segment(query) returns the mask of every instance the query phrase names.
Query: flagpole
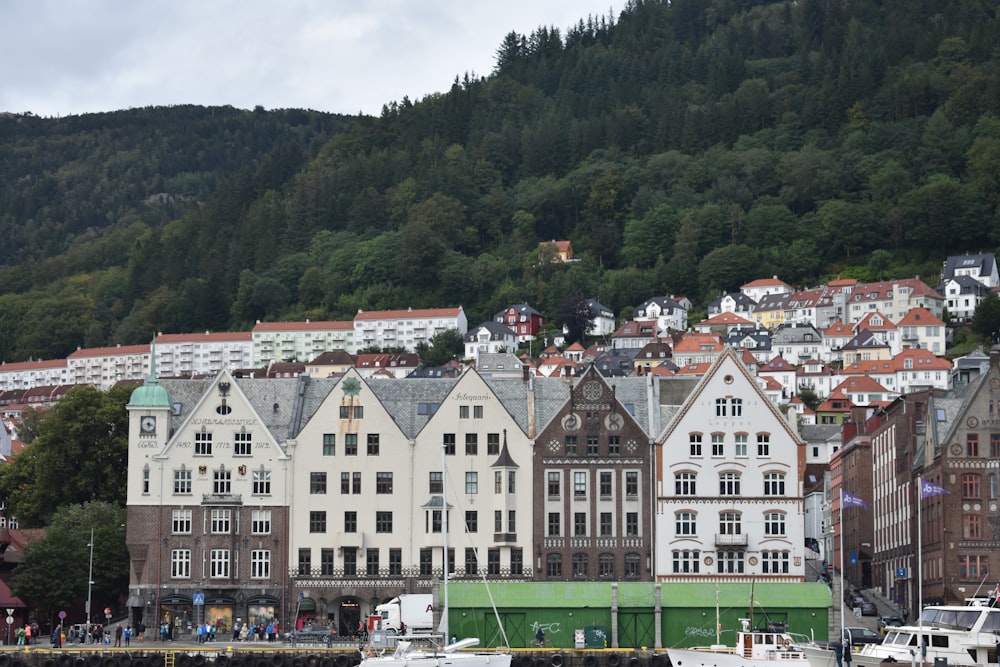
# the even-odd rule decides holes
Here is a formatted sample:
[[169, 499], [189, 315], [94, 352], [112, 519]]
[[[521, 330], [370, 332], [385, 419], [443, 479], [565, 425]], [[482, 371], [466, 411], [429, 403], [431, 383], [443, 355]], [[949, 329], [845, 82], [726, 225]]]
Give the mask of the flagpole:
[[918, 474], [917, 481], [916, 499], [917, 501], [917, 572], [918, 606], [917, 610], [918, 616], [918, 648], [921, 665], [924, 661], [924, 652], [922, 628], [923, 591], [922, 570], [922, 501], [923, 489], [922, 478]]
[[[844, 526], [843, 522], [844, 512], [844, 491], [841, 485], [839, 489], [840, 493], [840, 505], [839, 512], [840, 516], [839, 539], [840, 565], [840, 580], [841, 584], [840, 607], [840, 638], [839, 640], [842, 644], [846, 625], [845, 624], [844, 598], [846, 592], [845, 587], [844, 568], [844, 551], [843, 540]], [[850, 651], [850, 645], [844, 648]]]

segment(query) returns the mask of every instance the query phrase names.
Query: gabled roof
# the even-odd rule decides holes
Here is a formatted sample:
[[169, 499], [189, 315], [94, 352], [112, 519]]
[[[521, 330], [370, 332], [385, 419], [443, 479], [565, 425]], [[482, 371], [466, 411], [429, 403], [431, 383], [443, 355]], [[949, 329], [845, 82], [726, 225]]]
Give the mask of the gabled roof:
[[717, 326], [722, 325], [727, 326], [754, 327], [753, 321], [731, 312], [722, 312], [701, 321], [698, 326]]
[[978, 270], [979, 275], [990, 275], [996, 262], [995, 254], [989, 253], [982, 253], [980, 254], [971, 254], [955, 256], [949, 256], [946, 260], [943, 272], [944, 279], [953, 278], [957, 269], [973, 269]]
[[341, 365], [352, 366], [356, 363], [353, 356], [344, 350], [338, 349], [330, 351], [323, 352], [307, 364], [310, 365]]
[[873, 378], [867, 375], [861, 375], [857, 376], [850, 376], [846, 378], [832, 390], [831, 395], [838, 393], [844, 394], [861, 392], [868, 393], [892, 393]]
[[843, 350], [873, 349], [876, 348], [889, 348], [889, 344], [880, 338], [876, 336], [874, 332], [868, 329], [864, 329], [859, 331], [857, 335], [843, 345]]
[[866, 314], [854, 327], [856, 331], [864, 330], [881, 331], [890, 331], [897, 330], [897, 325], [893, 323], [890, 319], [879, 312], [875, 311]]
[[756, 279], [741, 286], [741, 289], [776, 287], [790, 288], [792, 287], [775, 276], [771, 278]]
[[495, 314], [493, 319], [503, 318], [509, 310], [513, 310], [518, 313], [524, 315], [535, 316], [542, 317], [541, 313], [528, 304], [520, 303], [522, 304], [513, 304]]
[[495, 321], [489, 320], [469, 329], [467, 333], [463, 336], [465, 342], [471, 343], [477, 341], [480, 333], [485, 329], [489, 334], [491, 340], [503, 340], [517, 337], [516, 333], [505, 325]]
[[669, 296], [656, 296], [648, 299], [635, 308], [636, 311], [644, 311], [651, 305], [657, 305], [664, 311], [669, 312], [675, 309], [685, 310], [679, 303]]
[[833, 337], [841, 337], [848, 338], [853, 336], [854, 334], [853, 328], [838, 320], [829, 325], [830, 326], [823, 330], [822, 334], [824, 338]]
[[[833, 391], [823, 402], [821, 405], [816, 408], [816, 412], [848, 412], [854, 405], [849, 398], [843, 391]], [[834, 402], [842, 403], [842, 407], [835, 407]]]
[[795, 368], [780, 355], [779, 355], [765, 363], [760, 365], [760, 372], [763, 373], [786, 372], [795, 372]]
[[719, 352], [723, 347], [723, 341], [719, 335], [711, 333], [686, 332], [674, 344], [674, 355], [676, 356], [682, 353], [687, 354], [701, 352]]
[[921, 307], [914, 307], [898, 322], [898, 326], [936, 326], [941, 327], [945, 326], [944, 321], [937, 317], [925, 308]]
[[632, 320], [624, 323], [612, 334], [612, 338], [655, 338], [657, 334], [657, 322], [654, 320]]
[[758, 300], [755, 312], [763, 312], [780, 310], [784, 310], [793, 293], [773, 293], [764, 295]]

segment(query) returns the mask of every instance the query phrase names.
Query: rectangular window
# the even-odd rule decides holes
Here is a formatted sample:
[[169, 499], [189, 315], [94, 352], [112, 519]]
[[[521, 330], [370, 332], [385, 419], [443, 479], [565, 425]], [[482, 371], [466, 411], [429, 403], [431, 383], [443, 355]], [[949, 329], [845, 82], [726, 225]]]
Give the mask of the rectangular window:
[[958, 578], [967, 581], [978, 581], [989, 576], [988, 555], [958, 555]]
[[465, 529], [467, 533], [474, 533], [478, 532], [478, 515], [477, 511], [465, 511]]
[[586, 536], [587, 532], [587, 514], [582, 512], [574, 513], [574, 530], [573, 535], [579, 537]]
[[638, 512], [627, 512], [625, 515], [625, 536], [639, 536]]
[[981, 479], [980, 475], [973, 473], [966, 473], [962, 475], [962, 491], [963, 499], [973, 499], [977, 500], [981, 498]]
[[211, 534], [229, 534], [231, 531], [231, 510], [227, 509], [211, 509]]
[[251, 578], [256, 579], [268, 579], [270, 576], [270, 569], [271, 559], [269, 550], [251, 550]]
[[587, 496], [587, 472], [574, 472], [574, 498], [582, 498]]
[[175, 534], [190, 534], [192, 531], [192, 510], [188, 509], [176, 509], [172, 511], [172, 532]]
[[474, 471], [467, 471], [465, 474], [465, 494], [478, 494], [478, 473]]
[[552, 512], [548, 514], [548, 536], [553, 537], [558, 537], [561, 533], [561, 526], [560, 513], [556, 512]]
[[734, 398], [730, 400], [731, 414], [734, 417], [738, 417], [742, 416], [743, 399], [739, 398]]
[[723, 574], [743, 574], [745, 569], [744, 558], [745, 560], [745, 553], [741, 551], [720, 551], [717, 555], [717, 572]]
[[380, 453], [380, 434], [376, 433], [371, 433], [367, 435], [367, 456], [378, 456]]
[[310, 472], [310, 494], [326, 494], [327, 490], [327, 472], [314, 472]]
[[494, 533], [503, 533], [502, 516], [502, 510], [494, 510]]
[[780, 512], [770, 512], [764, 514], [764, 519], [765, 535], [770, 536], [785, 536], [785, 515]]
[[975, 540], [982, 539], [981, 516], [977, 514], [967, 514], [963, 516], [963, 539]]
[[459, 408], [459, 419], [469, 419], [470, 409], [468, 405], [460, 405]]
[[190, 578], [191, 556], [191, 550], [187, 549], [175, 549], [171, 551], [171, 578]]
[[443, 477], [442, 472], [429, 472], [429, 493], [434, 494], [439, 494], [443, 492]]
[[767, 551], [762, 551], [762, 572], [765, 574], [789, 574], [789, 556], [788, 552]]
[[549, 471], [547, 474], [547, 494], [550, 499], [558, 499], [561, 494], [560, 473], [556, 471]]
[[376, 472], [376, 494], [388, 495], [393, 493], [393, 472]]
[[330, 548], [321, 548], [321, 563], [320, 572], [321, 576], [330, 576], [334, 575], [335, 561], [334, 549]]
[[715, 433], [711, 435], [712, 457], [724, 457], [724, 434]]
[[231, 493], [231, 471], [223, 469], [214, 471], [213, 476], [213, 494], [226, 495]]
[[487, 454], [492, 456], [494, 455], [498, 455], [500, 451], [500, 433], [487, 433]]
[[745, 433], [734, 434], [735, 456], [738, 457], [744, 458], [748, 456], [748, 435]]
[[357, 576], [357, 548], [351, 547], [343, 547], [343, 567], [345, 576]]
[[577, 436], [573, 435], [564, 435], [565, 441], [565, 448], [567, 456], [577, 456], [577, 449], [578, 441]]
[[297, 571], [300, 576], [306, 576], [312, 574], [311, 559], [311, 549], [307, 548], [300, 548], [298, 552], [298, 566]]
[[322, 454], [325, 456], [335, 456], [336, 448], [336, 434], [327, 433], [322, 435]]
[[675, 476], [675, 495], [682, 495], [689, 496], [696, 495], [696, 477], [694, 473], [677, 473]]
[[350, 472], [341, 472], [341, 494], [345, 495], [350, 493]]
[[478, 567], [475, 549], [471, 548], [465, 548], [465, 569], [467, 575], [473, 575], [478, 573]]
[[500, 575], [500, 550], [496, 548], [489, 548], [487, 552], [487, 574], [492, 575]]
[[456, 437], [454, 433], [445, 433], [443, 436], [443, 445], [446, 455], [456, 455]]
[[702, 457], [702, 434], [698, 433], [693, 433], [689, 435], [689, 455], [692, 457]]
[[360, 405], [355, 405], [351, 407], [353, 407], [352, 414], [354, 419], [364, 419], [364, 406]]
[[465, 453], [470, 456], [478, 454], [478, 434], [474, 433], [467, 433], [465, 436]]
[[599, 436], [587, 436], [586, 442], [587, 454], [588, 457], [595, 457], [599, 455]]
[[768, 473], [764, 475], [764, 496], [785, 496], [785, 476], [780, 473]]
[[634, 499], [638, 496], [638, 473], [635, 471], [627, 471], [625, 474], [625, 487], [626, 497]]
[[723, 417], [727, 416], [727, 401], [724, 397], [715, 399], [716, 415], [718, 417]]
[[229, 577], [230, 567], [230, 554], [229, 550], [221, 549], [212, 549], [210, 552], [210, 577], [215, 578], [224, 578]]
[[996, 459], [1000, 457], [1000, 433], [991, 433], [990, 438], [990, 458]]
[[508, 486], [507, 490], [508, 494], [512, 494], [516, 492], [516, 471], [510, 470], [512, 471], [508, 471], [507, 480], [508, 478]]
[[326, 533], [326, 511], [310, 511], [309, 522], [309, 533]]
[[682, 512], [675, 513], [675, 534], [678, 536], [683, 536], [696, 535], [696, 514], [692, 512]]
[[433, 548], [421, 548], [419, 552], [419, 571], [421, 575], [426, 576], [433, 574]]
[[234, 433], [234, 456], [250, 456], [252, 453], [252, 434], [245, 432]]
[[253, 535], [266, 535], [271, 533], [271, 510], [266, 509], [260, 510], [253, 510], [252, 514], [251, 531]]
[[701, 556], [699, 551], [690, 551], [681, 550], [672, 552], [672, 569], [673, 573], [682, 574], [696, 574], [700, 572], [700, 564]]
[[393, 513], [390, 511], [376, 511], [376, 533], [393, 533]]
[[357, 511], [344, 511], [344, 533], [357, 533]]
[[203, 431], [195, 432], [194, 453], [196, 455], [212, 455], [212, 433]]
[[473, 408], [473, 419], [483, 419], [484, 415], [484, 407], [481, 405], [474, 405]]
[[271, 492], [271, 475], [270, 471], [264, 470], [253, 471], [252, 478], [252, 495], [269, 495]]
[[401, 576], [402, 572], [402, 550], [399, 548], [389, 548], [389, 576]]
[[608, 512], [601, 512], [599, 519], [599, 532], [601, 537], [609, 537], [613, 535], [612, 513]]
[[352, 475], [352, 494], [361, 494], [361, 472], [353, 472]]
[[610, 498], [612, 494], [612, 473], [609, 471], [601, 471], [599, 474], [599, 493], [602, 498]]
[[616, 435], [608, 435], [608, 456], [620, 456], [620, 436]]
[[725, 535], [737, 535], [742, 534], [741, 525], [741, 514], [734, 512], [723, 512], [719, 514], [720, 520], [720, 526], [719, 533]]
[[523, 574], [523, 552], [521, 548], [512, 548], [511, 551], [510, 574], [513, 575], [519, 576]]
[[379, 549], [373, 548], [368, 548], [366, 551], [366, 574], [369, 576], [377, 576], [379, 573], [379, 556], [380, 554]]
[[430, 533], [442, 533], [442, 510], [432, 510], [429, 517], [430, 521]]
[[723, 473], [719, 475], [720, 483], [720, 495], [727, 496], [740, 495], [740, 477], [739, 473]]
[[512, 536], [516, 531], [516, 510], [508, 510], [508, 531]]
[[979, 457], [979, 441], [978, 434], [970, 433], [966, 437], [966, 456], [971, 457]]
[[757, 456], [766, 458], [770, 456], [770, 435], [766, 433], [761, 433], [757, 435]]
[[345, 456], [358, 456], [358, 436], [354, 433], [346, 433], [344, 436], [344, 442]]
[[503, 476], [502, 471], [496, 470], [498, 471], [494, 471], [494, 494], [501, 495], [503, 491]]

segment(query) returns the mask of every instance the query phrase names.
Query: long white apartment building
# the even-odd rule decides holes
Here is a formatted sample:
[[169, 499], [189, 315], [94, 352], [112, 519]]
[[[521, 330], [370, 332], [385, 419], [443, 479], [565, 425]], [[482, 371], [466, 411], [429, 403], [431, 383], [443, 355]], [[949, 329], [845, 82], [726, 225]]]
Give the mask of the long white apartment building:
[[308, 362], [325, 352], [343, 350], [352, 354], [356, 353], [358, 348], [355, 342], [355, 323], [351, 321], [312, 321], [307, 319], [303, 322], [257, 322], [252, 331], [253, 367], [263, 367], [275, 362]]
[[435, 335], [455, 328], [463, 336], [468, 332], [468, 322], [463, 307], [452, 308], [418, 309], [371, 311], [358, 311], [353, 323], [354, 341], [359, 349], [371, 348], [400, 347], [413, 353], [419, 343], [429, 344]]
[[253, 340], [250, 332], [206, 332], [199, 334], [158, 334], [155, 339], [157, 358], [157, 376], [162, 377], [188, 377], [202, 375], [215, 375], [222, 371], [253, 367]]

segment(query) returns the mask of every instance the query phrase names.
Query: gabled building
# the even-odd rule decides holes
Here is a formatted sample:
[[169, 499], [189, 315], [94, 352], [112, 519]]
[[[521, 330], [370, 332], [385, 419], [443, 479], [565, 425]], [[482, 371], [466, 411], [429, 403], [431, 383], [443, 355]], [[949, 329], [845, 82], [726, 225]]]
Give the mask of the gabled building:
[[761, 375], [766, 375], [770, 377], [780, 384], [783, 389], [782, 394], [782, 399], [787, 399], [796, 393], [797, 382], [796, 373], [796, 368], [780, 355], [778, 355], [769, 360], [767, 363], [759, 364], [757, 372]]
[[851, 410], [854, 406], [849, 397], [841, 391], [834, 390], [830, 394], [816, 409], [816, 423], [819, 425], [841, 425], [847, 422]]
[[792, 293], [778, 293], [763, 295], [757, 302], [757, 306], [752, 315], [756, 323], [762, 327], [772, 331], [785, 322], [785, 313], [788, 301], [792, 298]]
[[947, 257], [944, 265], [942, 275], [942, 282], [962, 276], [967, 276], [971, 277], [989, 289], [1000, 287], [1000, 273], [995, 255], [991, 253], [982, 253]]
[[355, 368], [362, 377], [372, 377], [376, 375], [393, 378], [404, 378], [420, 367], [420, 357], [414, 353], [362, 353], [355, 356]]
[[651, 342], [658, 339], [657, 324], [656, 320], [633, 320], [624, 323], [611, 335], [611, 346], [616, 349], [641, 349]]
[[342, 375], [355, 366], [356, 362], [355, 357], [344, 350], [335, 350], [322, 353], [307, 363], [305, 369], [305, 373], [312, 377], [333, 377]]
[[670, 330], [685, 331], [688, 325], [688, 314], [690, 305], [686, 307], [670, 296], [658, 296], [649, 298], [634, 309], [633, 317], [637, 320], [656, 320], [658, 332], [662, 333]]
[[958, 323], [971, 320], [974, 316], [976, 309], [989, 293], [991, 289], [971, 275], [958, 275], [951, 278], [946, 279], [936, 289], [945, 299], [945, 306], [951, 318]]
[[786, 324], [779, 326], [772, 336], [772, 348], [775, 354], [781, 356], [790, 363], [797, 364], [809, 359], [817, 358], [822, 354], [823, 348], [822, 336], [814, 325], [804, 323], [797, 324]]
[[868, 375], [853, 375], [845, 378], [831, 391], [831, 396], [843, 394], [854, 406], [879, 406], [891, 402], [899, 396], [898, 392], [889, 391]]
[[568, 386], [568, 399], [540, 431], [535, 442], [534, 467], [534, 496], [537, 500], [533, 536], [536, 580], [652, 581], [651, 558], [653, 532], [650, 471], [651, 441], [642, 424], [648, 413], [642, 380], [613, 385], [592, 367]]
[[652, 369], [666, 364], [673, 369], [672, 356], [672, 350], [669, 343], [661, 340], [657, 340], [649, 343], [641, 349], [637, 353], [633, 360], [633, 367], [637, 375], [645, 374]]
[[854, 325], [854, 330], [859, 333], [863, 331], [868, 331], [888, 348], [890, 357], [899, 353], [903, 346], [898, 325], [877, 311], [865, 315], [859, 322]]
[[842, 352], [843, 346], [853, 339], [856, 334], [854, 328], [840, 321], [836, 321], [821, 331], [823, 342], [823, 351], [818, 358], [828, 362], [837, 362], [842, 360]]
[[851, 364], [857, 361], [880, 360], [887, 360], [893, 357], [892, 351], [888, 345], [872, 331], [867, 329], [860, 329], [857, 334], [842, 347], [842, 360], [844, 364]]
[[761, 299], [766, 296], [773, 295], [787, 295], [794, 292], [794, 288], [776, 277], [759, 279], [747, 283], [741, 286], [740, 291], [759, 305]]
[[724, 344], [720, 336], [708, 333], [686, 333], [676, 338], [673, 345], [674, 363], [681, 367], [692, 364], [711, 363], [721, 354]]
[[796, 377], [796, 392], [806, 389], [813, 391], [818, 397], [824, 397], [829, 394], [833, 386], [839, 379], [831, 368], [820, 359], [811, 359], [804, 362], [795, 369]]
[[742, 292], [732, 292], [723, 295], [709, 303], [707, 309], [707, 313], [709, 317], [723, 313], [734, 313], [751, 317], [757, 305], [755, 301]]
[[752, 320], [732, 312], [721, 312], [701, 321], [694, 327], [696, 332], [703, 333], [712, 333], [720, 335], [724, 338], [734, 329], [751, 329], [756, 325]]
[[494, 354], [509, 351], [516, 351], [518, 343], [518, 335], [506, 325], [493, 321], [487, 321], [473, 328], [464, 335], [465, 358], [477, 361], [481, 354]]
[[917, 307], [910, 310], [897, 324], [901, 334], [901, 339], [904, 347], [915, 347], [928, 350], [935, 355], [943, 355], [946, 351], [946, 327], [945, 322], [924, 308]]
[[771, 341], [771, 335], [767, 329], [752, 327], [739, 327], [731, 329], [725, 336], [725, 343], [731, 347], [749, 352], [758, 363], [767, 363], [773, 356]]
[[512, 305], [494, 315], [493, 320], [498, 323], [505, 325], [510, 329], [515, 332], [519, 343], [531, 341], [536, 339], [545, 321], [543, 315], [528, 304], [521, 303]]
[[547, 258], [549, 262], [558, 263], [566, 263], [576, 261], [571, 241], [567, 240], [551, 240], [551, 241], [539, 243], [540, 256], [544, 260]]
[[762, 391], [731, 348], [726, 348], [677, 411], [660, 437], [655, 470], [657, 540], [655, 574], [657, 581], [805, 581], [802, 476], [805, 469], [804, 445], [791, 424]]

